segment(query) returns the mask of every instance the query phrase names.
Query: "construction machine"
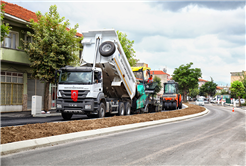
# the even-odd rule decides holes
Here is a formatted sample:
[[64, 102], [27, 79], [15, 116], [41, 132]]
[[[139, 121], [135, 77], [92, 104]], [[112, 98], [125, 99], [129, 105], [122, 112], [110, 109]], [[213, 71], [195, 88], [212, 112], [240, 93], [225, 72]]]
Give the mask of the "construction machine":
[[182, 101], [181, 94], [178, 93], [178, 83], [173, 80], [169, 80], [171, 81], [165, 82], [163, 88], [164, 86], [164, 92], [162, 98], [162, 110], [171, 110], [182, 109]]
[[160, 101], [160, 99], [156, 98], [155, 99], [156, 92], [156, 88], [158, 84], [157, 82], [153, 82], [149, 83], [145, 80], [145, 78], [148, 74], [150, 77], [150, 70], [152, 70], [148, 67], [131, 67], [132, 70], [136, 78], [137, 82], [137, 93], [133, 99], [132, 106], [132, 112], [135, 113], [140, 111], [143, 112], [157, 112], [161, 111], [162, 107]]

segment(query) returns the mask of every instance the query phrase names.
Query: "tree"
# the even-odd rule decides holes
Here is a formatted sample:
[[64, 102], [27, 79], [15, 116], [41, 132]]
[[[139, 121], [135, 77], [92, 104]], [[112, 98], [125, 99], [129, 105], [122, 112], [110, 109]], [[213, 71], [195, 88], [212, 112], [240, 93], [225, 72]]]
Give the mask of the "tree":
[[161, 82], [161, 78], [160, 78], [156, 76], [154, 76], [154, 78], [153, 82], [157, 82], [158, 83], [155, 89], [156, 93], [155, 96], [159, 91], [160, 93], [161, 87], [162, 89]]
[[129, 63], [130, 63], [130, 66], [134, 66], [137, 62], [139, 60], [137, 60], [133, 58], [137, 56], [133, 53], [135, 53], [135, 50], [132, 48], [134, 43], [134, 40], [130, 41], [131, 40], [127, 39], [127, 35], [124, 33], [118, 31], [120, 30], [117, 30], [117, 34], [122, 47], [127, 58]]
[[245, 92], [242, 97], [242, 98], [246, 99], [246, 72], [244, 72], [240, 78], [239, 80], [242, 82], [245, 88]]
[[174, 81], [179, 83], [179, 89], [184, 92], [184, 96], [183, 98], [184, 102], [187, 102], [187, 94], [189, 91], [189, 89], [195, 88], [197, 85], [199, 80], [197, 79], [202, 76], [201, 69], [197, 68], [193, 69], [189, 68], [194, 64], [191, 62], [190, 63], [185, 65], [181, 65], [179, 68], [175, 68], [174, 72], [173, 73], [172, 78]]
[[2, 15], [6, 12], [4, 12], [4, 8], [5, 4], [3, 2], [1, 5], [1, 43], [4, 39], [4, 37], [6, 37], [9, 33], [9, 29], [10, 31], [11, 27], [10, 28], [8, 23], [5, 24], [3, 20], [4, 19], [4, 15]]
[[48, 103], [49, 87], [50, 83], [54, 83], [55, 77], [54, 72], [60, 68], [78, 61], [78, 57], [74, 53], [79, 50], [81, 38], [76, 38], [75, 36], [77, 31], [75, 30], [79, 27], [76, 23], [75, 27], [68, 30], [69, 20], [64, 21], [65, 19], [64, 17], [60, 18], [56, 5], [49, 7], [49, 13], [45, 13], [43, 16], [39, 10], [36, 14], [38, 21], [36, 22], [32, 19], [28, 27], [32, 29], [33, 33], [27, 31], [27, 35], [32, 37], [34, 42], [30, 43], [26, 43], [23, 39], [26, 53], [29, 55], [29, 59], [31, 63], [33, 70], [32, 77], [42, 80], [46, 82], [45, 88], [44, 105], [44, 110], [48, 112]]
[[238, 98], [239, 102], [239, 106], [241, 106], [241, 104], [240, 97], [243, 96], [244, 92], [245, 94], [245, 88], [242, 82], [238, 81], [233, 81], [235, 82], [232, 82], [231, 86], [231, 90], [234, 94], [235, 93]]
[[199, 90], [198, 87], [196, 87], [192, 89], [189, 89], [189, 96], [193, 98], [197, 98], [195, 97], [199, 94]]
[[210, 96], [214, 96], [216, 92], [216, 88], [217, 84], [213, 82], [213, 80], [211, 76], [211, 81], [206, 82], [205, 84], [201, 86], [200, 90], [200, 94], [206, 94]]

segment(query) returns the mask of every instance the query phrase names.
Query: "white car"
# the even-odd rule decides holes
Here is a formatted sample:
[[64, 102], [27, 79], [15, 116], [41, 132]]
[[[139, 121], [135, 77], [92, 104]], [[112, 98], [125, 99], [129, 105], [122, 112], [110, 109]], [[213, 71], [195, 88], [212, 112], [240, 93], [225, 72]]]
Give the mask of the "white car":
[[[242, 105], [243, 104], [245, 103], [245, 99], [240, 99]], [[235, 99], [235, 103], [239, 103], [239, 99], [237, 99], [236, 101]]]
[[197, 100], [196, 101], [196, 105], [199, 105], [204, 106], [204, 100], [200, 98]]
[[209, 104], [209, 102], [207, 98], [202, 99], [204, 100], [204, 104]]

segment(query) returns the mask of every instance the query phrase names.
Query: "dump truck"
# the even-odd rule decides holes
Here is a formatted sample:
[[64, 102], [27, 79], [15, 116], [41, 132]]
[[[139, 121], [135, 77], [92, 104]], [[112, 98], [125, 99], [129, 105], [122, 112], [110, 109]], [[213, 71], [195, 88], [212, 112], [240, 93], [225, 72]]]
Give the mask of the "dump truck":
[[82, 32], [84, 38], [82, 41], [83, 49], [81, 63], [80, 67], [73, 67], [69, 66], [63, 67], [56, 72], [56, 79], [58, 74], [59, 76], [57, 92], [57, 104], [56, 106], [57, 112], [61, 112], [64, 119], [71, 119], [73, 114], [84, 114], [90, 117], [97, 117], [101, 118], [105, 116], [106, 113], [111, 114], [126, 115], [130, 115], [132, 109], [136, 110], [140, 109], [144, 112], [148, 112], [148, 103], [146, 99], [137, 108], [135, 103], [145, 92], [145, 86], [142, 90], [139, 90], [135, 76], [126, 57], [115, 30], [98, 30], [92, 31]]
[[181, 94], [178, 93], [178, 83], [173, 80], [171, 80], [163, 84], [164, 90], [164, 92], [162, 98], [162, 109], [169, 110], [175, 110], [179, 108], [180, 109], [182, 109], [182, 101]]

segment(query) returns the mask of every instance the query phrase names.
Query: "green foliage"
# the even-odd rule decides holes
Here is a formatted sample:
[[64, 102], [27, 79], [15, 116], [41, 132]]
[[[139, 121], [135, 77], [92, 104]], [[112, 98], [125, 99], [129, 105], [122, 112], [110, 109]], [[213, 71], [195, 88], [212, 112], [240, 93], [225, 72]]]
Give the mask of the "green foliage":
[[196, 97], [199, 93], [199, 89], [196, 87], [197, 88], [189, 89], [189, 96], [193, 98], [197, 98]]
[[187, 94], [189, 91], [189, 89], [193, 89], [193, 88], [197, 87], [199, 79], [197, 78], [201, 77], [202, 73], [201, 74], [201, 69], [197, 68], [191, 69], [191, 65], [193, 65], [192, 61], [191, 63], [185, 65], [181, 65], [179, 68], [175, 68], [175, 69], [173, 73], [172, 78], [174, 81], [179, 83], [179, 89], [184, 92], [184, 96], [183, 98], [186, 103], [187, 99]]
[[242, 98], [246, 99], [246, 72], [244, 72], [242, 76], [241, 75], [240, 80], [243, 84], [245, 88], [245, 90], [243, 91], [245, 91], [243, 95], [242, 94]]
[[212, 96], [214, 96], [216, 92], [216, 88], [217, 84], [213, 82], [213, 80], [211, 76], [211, 81], [206, 82], [205, 84], [200, 87], [200, 93], [198, 93], [202, 96], [206, 95], [207, 97], [207, 95]]
[[224, 89], [222, 89], [220, 95], [225, 95], [230, 93]]
[[235, 93], [236, 93], [236, 95], [240, 97], [244, 94], [245, 90], [245, 88], [242, 82], [238, 81], [234, 81], [231, 85], [231, 91]]
[[[235, 93], [235, 94], [238, 98], [238, 99], [243, 96], [245, 92], [245, 88], [242, 82], [238, 81], [234, 81], [231, 85], [231, 92], [234, 93]], [[239, 107], [240, 105], [241, 107], [241, 103], [239, 99]]]
[[83, 39], [75, 37], [77, 31], [75, 30], [78, 28], [78, 24], [75, 25], [75, 27], [68, 30], [66, 29], [69, 25], [69, 20], [65, 21], [64, 17], [60, 18], [56, 5], [49, 7], [49, 13], [45, 13], [43, 16], [39, 10], [36, 14], [39, 22], [34, 22], [34, 20], [30, 20], [30, 25], [27, 26], [32, 29], [33, 33], [27, 31], [27, 35], [32, 37], [34, 42], [30, 43], [26, 43], [26, 42], [22, 40], [25, 46], [25, 50], [29, 56], [29, 60], [31, 61], [31, 66], [33, 69], [33, 77], [50, 83], [54, 83], [54, 74], [56, 70], [67, 65], [75, 64], [79, 63], [75, 52], [80, 49], [80, 44], [79, 42]]
[[137, 62], [139, 60], [133, 59], [137, 56], [133, 53], [135, 53], [135, 50], [133, 48], [134, 40], [132, 41], [131, 42], [128, 38], [127, 40], [127, 35], [125, 33], [119, 32], [117, 29], [117, 34], [122, 47], [127, 58], [130, 65], [130, 66], [134, 66]]
[[162, 86], [161, 85], [161, 78], [160, 78], [156, 76], [154, 76], [154, 78], [153, 82], [157, 82], [158, 83], [155, 89], [156, 94], [161, 91]]
[[1, 17], [0, 15], [1, 19], [1, 43], [4, 39], [4, 37], [6, 37], [9, 33], [9, 31], [11, 28], [8, 23], [5, 24], [3, 20], [4, 18], [4, 14], [3, 16], [4, 12], [4, 10], [3, 12], [5, 4], [3, 2], [1, 5]]

